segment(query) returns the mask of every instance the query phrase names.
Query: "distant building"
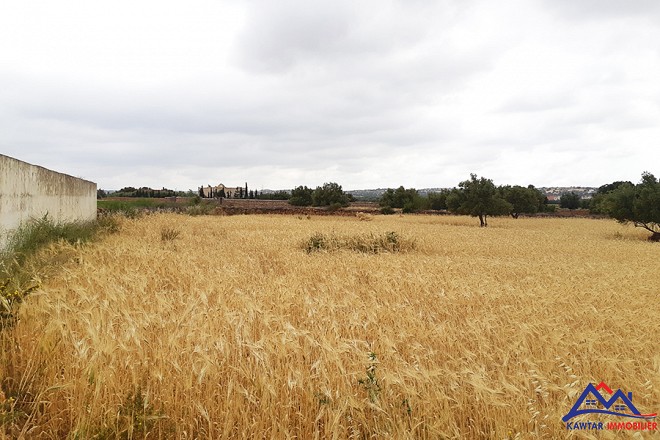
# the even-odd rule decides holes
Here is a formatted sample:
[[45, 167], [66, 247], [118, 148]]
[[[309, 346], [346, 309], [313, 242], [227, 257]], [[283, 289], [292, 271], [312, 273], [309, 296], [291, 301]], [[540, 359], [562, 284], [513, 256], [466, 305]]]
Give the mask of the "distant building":
[[207, 198], [242, 198], [246, 197], [247, 184], [245, 188], [241, 187], [228, 187], [223, 184], [219, 184], [216, 186], [210, 186], [210, 185], [199, 187], [199, 193], [200, 197]]

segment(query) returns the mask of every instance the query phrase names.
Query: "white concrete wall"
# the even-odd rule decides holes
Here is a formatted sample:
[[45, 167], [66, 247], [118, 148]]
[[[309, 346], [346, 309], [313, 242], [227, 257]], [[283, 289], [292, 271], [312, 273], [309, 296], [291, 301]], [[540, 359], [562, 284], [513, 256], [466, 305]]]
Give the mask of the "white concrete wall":
[[26, 163], [0, 154], [0, 249], [5, 245], [7, 234], [29, 219], [42, 217], [47, 213], [56, 223], [83, 220], [91, 220], [96, 219], [97, 206], [96, 200], [97, 194], [97, 187], [95, 183]]

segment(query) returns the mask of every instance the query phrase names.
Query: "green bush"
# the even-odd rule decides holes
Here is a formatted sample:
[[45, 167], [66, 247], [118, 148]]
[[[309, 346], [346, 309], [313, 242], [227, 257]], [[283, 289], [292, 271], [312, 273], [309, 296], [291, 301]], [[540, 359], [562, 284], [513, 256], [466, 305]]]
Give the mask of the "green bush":
[[412, 202], [407, 202], [403, 205], [402, 210], [402, 212], [405, 213], [412, 213], [418, 210], [416, 208], [414, 203]]
[[448, 190], [442, 190], [439, 192], [435, 192], [429, 193], [427, 197], [430, 209], [435, 210], [447, 210], [446, 199], [450, 191]]
[[343, 191], [342, 186], [333, 182], [328, 183], [324, 183], [324, 185], [316, 188], [312, 194], [313, 206], [323, 206], [340, 205], [340, 207], [347, 206], [349, 205], [349, 199], [347, 194]]
[[560, 207], [563, 208], [572, 210], [580, 208], [580, 197], [577, 193], [573, 192], [568, 192], [570, 193], [565, 193], [560, 196]]
[[60, 240], [73, 244], [86, 242], [92, 239], [96, 234], [101, 226], [108, 225], [112, 222], [106, 219], [102, 224], [96, 221], [74, 222], [56, 224], [47, 214], [39, 219], [33, 219], [20, 226], [17, 230], [10, 234], [7, 245], [7, 249], [4, 253], [5, 260], [11, 254], [17, 259], [19, 263], [35, 253], [36, 251], [52, 242], [56, 242]]
[[428, 198], [421, 197], [416, 189], [412, 188], [406, 189], [402, 186], [396, 189], [396, 190], [389, 188], [383, 194], [379, 202], [380, 207], [401, 208], [403, 213], [410, 213], [426, 209], [430, 206], [430, 202]]
[[214, 205], [210, 204], [206, 202], [202, 202], [201, 204], [194, 205], [186, 207], [185, 213], [191, 216], [207, 215], [211, 215], [214, 210]]
[[292, 190], [291, 194], [291, 198], [289, 200], [289, 204], [296, 206], [311, 206], [313, 203], [313, 196], [314, 190], [305, 186], [298, 186]]

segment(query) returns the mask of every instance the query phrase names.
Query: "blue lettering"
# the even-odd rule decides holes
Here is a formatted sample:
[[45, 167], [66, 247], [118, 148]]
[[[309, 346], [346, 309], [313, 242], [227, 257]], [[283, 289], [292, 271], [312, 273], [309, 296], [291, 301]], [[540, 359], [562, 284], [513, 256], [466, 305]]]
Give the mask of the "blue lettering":
[[590, 429], [599, 430], [603, 430], [603, 422], [596, 422], [589, 421], [585, 422], [566, 422], [566, 430], [583, 430]]

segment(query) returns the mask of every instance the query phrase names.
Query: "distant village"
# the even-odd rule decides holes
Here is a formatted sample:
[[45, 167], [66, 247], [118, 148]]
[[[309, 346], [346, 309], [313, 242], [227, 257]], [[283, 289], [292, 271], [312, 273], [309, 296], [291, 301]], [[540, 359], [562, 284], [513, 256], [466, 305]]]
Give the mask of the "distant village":
[[541, 192], [545, 194], [549, 202], [559, 202], [561, 195], [572, 192], [577, 194], [582, 200], [587, 200], [593, 198], [599, 188], [589, 187], [542, 187], [538, 188]]

